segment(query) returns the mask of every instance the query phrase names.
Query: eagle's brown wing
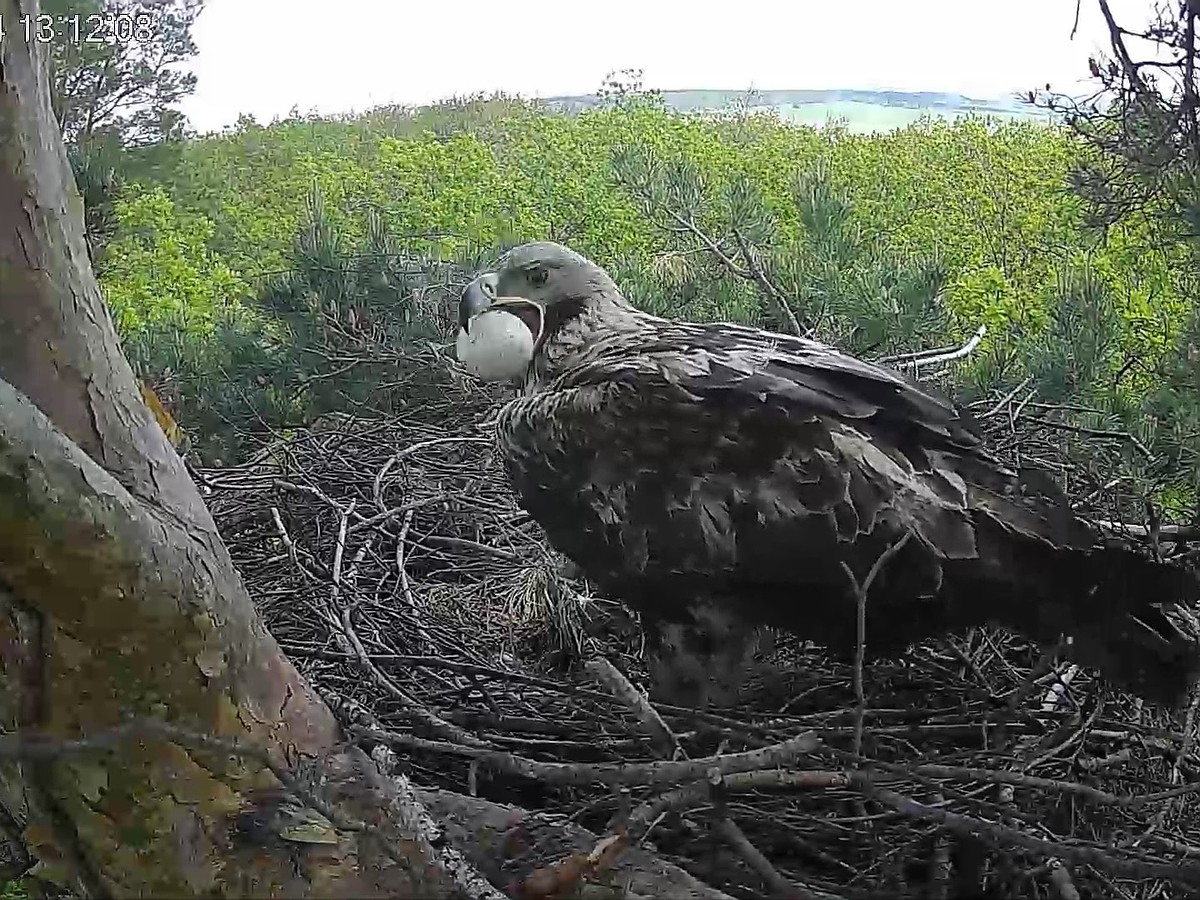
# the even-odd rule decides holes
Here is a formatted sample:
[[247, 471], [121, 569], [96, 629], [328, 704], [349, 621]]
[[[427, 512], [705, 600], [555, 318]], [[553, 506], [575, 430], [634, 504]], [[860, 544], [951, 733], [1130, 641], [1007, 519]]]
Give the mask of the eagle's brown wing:
[[[536, 392], [509, 403], [498, 422], [513, 487], [553, 544], [605, 590], [662, 619], [690, 619], [698, 601], [734, 609], [745, 619], [788, 629], [835, 647], [852, 641], [854, 614], [843, 562], [861, 578], [884, 550], [904, 534], [914, 535], [875, 584], [869, 609], [870, 643], [883, 653], [944, 630], [992, 622], [1049, 642], [1065, 631], [1094, 647], [1083, 654], [1115, 678], [1154, 692], [1179, 690], [1181, 673], [1196, 663], [1194, 639], [1183, 637], [1156, 602], [1194, 599], [1197, 587], [1189, 574], [1125, 551], [1097, 549], [1093, 531], [1073, 514], [1061, 494], [1021, 478], [988, 455], [971, 423], [953, 406], [890, 371], [807, 341], [736, 327], [664, 323], [658, 331], [601, 338], [572, 369]], [[1151, 658], [1133, 660], [1136, 644]]]

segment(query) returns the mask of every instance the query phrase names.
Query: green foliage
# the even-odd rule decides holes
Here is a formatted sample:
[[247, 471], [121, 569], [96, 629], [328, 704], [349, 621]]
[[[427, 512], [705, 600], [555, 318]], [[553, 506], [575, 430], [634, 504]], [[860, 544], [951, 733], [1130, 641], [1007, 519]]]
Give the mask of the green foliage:
[[597, 94], [597, 98], [602, 106], [628, 110], [642, 108], [665, 109], [661, 92], [657, 90], [648, 90], [644, 88], [644, 71], [637, 68], [627, 68], [622, 70], [611, 72], [606, 75]]
[[87, 147], [100, 135], [114, 134], [124, 146], [141, 145], [180, 136], [185, 121], [174, 105], [195, 88], [195, 76], [176, 67], [197, 52], [190, 31], [205, 0], [42, 0], [41, 11], [59, 26], [52, 30], [53, 106], [67, 145]]
[[236, 302], [245, 292], [246, 284], [207, 247], [214, 233], [213, 223], [201, 214], [180, 211], [163, 189], [156, 188], [119, 197], [111, 206], [116, 235], [109, 243], [100, 266], [110, 310], [123, 334], [135, 334], [148, 327], [156, 327], [165, 321], [182, 324], [187, 332], [207, 339], [222, 309]]
[[1060, 281], [1057, 302], [1051, 306], [1047, 326], [1032, 337], [1025, 349], [1026, 367], [1039, 396], [1047, 401], [1063, 403], [1087, 398], [1096, 388], [1098, 380], [1108, 372], [1119, 325], [1114, 302], [1107, 285], [1090, 270], [1065, 272]]
[[115, 200], [123, 184], [123, 179], [118, 171], [119, 163], [112, 143], [105, 141], [86, 149], [75, 147], [67, 147], [68, 158], [84, 208], [85, 232], [90, 253], [95, 263], [102, 259], [104, 249], [116, 230]]
[[936, 254], [923, 258], [893, 252], [867, 235], [856, 215], [855, 200], [835, 183], [824, 158], [794, 174], [788, 207], [773, 205], [800, 226], [787, 228], [749, 175], [737, 175], [713, 192], [702, 172], [686, 157], [663, 162], [644, 150], [633, 148], [620, 151], [613, 163], [616, 176], [638, 199], [645, 214], [676, 242], [679, 254], [705, 253], [709, 265], [688, 268], [689, 281], [698, 292], [713, 291], [729, 296], [731, 281], [743, 283], [741, 318], [783, 331], [810, 330], [839, 345], [857, 352], [913, 350], [947, 329], [948, 321], [941, 300], [948, 276]]
[[159, 390], [188, 430], [192, 448], [208, 461], [240, 459], [263, 439], [314, 420], [329, 411], [391, 412], [418, 399], [420, 378], [410, 378], [404, 348], [437, 343], [450, 324], [442, 313], [479, 259], [435, 261], [436, 237], [415, 247], [396, 239], [380, 215], [369, 214], [365, 236], [355, 243], [335, 225], [320, 189], [314, 185], [308, 193], [306, 220], [298, 230], [284, 270], [262, 280], [247, 301], [206, 304], [207, 296], [180, 300], [185, 286], [247, 286], [225, 278], [227, 270], [202, 274], [196, 266], [209, 258], [199, 239], [212, 236], [212, 228], [203, 218], [187, 229], [186, 240], [170, 226], [170, 202], [158, 191], [144, 195], [125, 211], [145, 229], [140, 234], [127, 227], [125, 240], [154, 237], [142, 256], [120, 254], [132, 272], [144, 276], [151, 269], [165, 272], [178, 290], [154, 306], [125, 304], [123, 294], [108, 299], [126, 336], [127, 351], [136, 369]]
[[1146, 428], [1157, 438], [1155, 449], [1163, 456], [1160, 466], [1161, 480], [1170, 486], [1164, 499], [1172, 503], [1177, 514], [1197, 510], [1200, 490], [1200, 303], [1192, 309], [1171, 353], [1163, 355], [1139, 410], [1145, 414]]
[[[475, 262], [519, 241], [547, 237], [567, 242], [608, 266], [635, 303], [664, 316], [743, 321], [791, 331], [791, 320], [848, 349], [875, 357], [961, 343], [985, 325], [988, 335], [973, 354], [949, 370], [963, 399], [1024, 386], [1046, 402], [1071, 400], [1094, 427], [1127, 428], [1183, 465], [1186, 440], [1169, 416], [1189, 370], [1176, 364], [1196, 305], [1188, 247], [1165, 240], [1149, 218], [1128, 216], [1099, 234], [1084, 227], [1085, 207], [1068, 183], [1086, 149], [1067, 131], [1030, 123], [928, 121], [881, 136], [786, 126], [762, 112], [703, 117], [672, 114], [628, 76], [619, 77], [596, 107], [568, 117], [505, 98], [471, 98], [424, 110], [381, 109], [354, 119], [291, 118], [266, 127], [247, 119], [223, 135], [137, 150], [127, 164], [140, 175], [121, 187], [101, 271], [113, 311], [147, 371], [198, 372], [176, 410], [183, 427], [222, 437], [222, 455], [240, 451], [232, 434], [292, 425], [329, 409], [398, 403], [369, 389], [409, 348], [451, 336], [453, 285]], [[347, 373], [329, 374], [355, 358]]]
[[1067, 134], [1037, 125], [929, 122], [888, 135], [858, 135], [783, 126], [761, 114], [718, 120], [673, 115], [653, 104], [625, 102], [572, 117], [543, 114], [514, 104], [494, 116], [480, 100], [475, 107], [453, 108], [454, 133], [406, 132], [401, 112], [391, 119], [381, 113], [350, 121], [291, 119], [267, 128], [247, 121], [226, 135], [188, 143], [160, 179], [180, 208], [201, 212], [216, 224], [212, 248], [245, 275], [279, 270], [303, 216], [308, 188], [315, 180], [328, 200], [331, 218], [350, 236], [362, 238], [369, 210], [375, 209], [397, 234], [439, 232], [445, 253], [469, 246], [542, 236], [556, 236], [607, 262], [626, 255], [647, 264], [671, 242], [613, 175], [613, 153], [630, 146], [692, 167], [714, 198], [736, 181], [751, 186], [784, 245], [797, 241], [806, 229], [796, 197], [797, 181], [823, 166], [824, 183], [853, 202], [846, 226], [893, 259], [938, 259], [949, 274], [945, 302], [962, 319], [997, 326], [1036, 323], [1056, 285], [1058, 263], [1070, 253], [1092, 253], [1101, 259], [1107, 251], [1081, 229], [1079, 204], [1063, 185], [1076, 149]]
[[125, 180], [152, 172], [151, 164], [135, 170], [121, 150], [135, 146], [151, 146], [145, 163], [152, 163], [183, 131], [184, 119], [174, 105], [195, 88], [195, 76], [177, 67], [197, 52], [190, 30], [205, 0], [42, 0], [40, 17], [29, 27], [50, 35], [52, 106], [67, 145], [69, 159], [84, 206], [87, 239], [93, 261], [98, 263], [117, 226], [114, 205]]

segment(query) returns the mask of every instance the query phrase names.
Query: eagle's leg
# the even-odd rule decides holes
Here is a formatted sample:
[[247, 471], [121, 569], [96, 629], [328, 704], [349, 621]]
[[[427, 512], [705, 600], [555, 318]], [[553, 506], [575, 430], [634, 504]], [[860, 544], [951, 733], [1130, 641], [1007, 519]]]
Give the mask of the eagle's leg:
[[651, 695], [654, 699], [674, 705], [698, 709], [733, 706], [743, 685], [753, 670], [753, 658], [765, 633], [758, 626], [747, 623], [731, 613], [730, 606], [710, 601], [695, 601], [666, 619], [643, 609], [642, 620], [645, 636]]

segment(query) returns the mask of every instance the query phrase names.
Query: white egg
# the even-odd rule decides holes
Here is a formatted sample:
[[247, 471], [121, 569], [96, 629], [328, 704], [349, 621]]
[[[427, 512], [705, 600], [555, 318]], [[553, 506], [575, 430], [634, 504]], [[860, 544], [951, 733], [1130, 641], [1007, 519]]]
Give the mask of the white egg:
[[520, 318], [502, 310], [488, 310], [471, 319], [469, 332], [460, 329], [456, 344], [457, 358], [469, 372], [484, 381], [498, 381], [513, 380], [525, 372], [532, 358], [534, 350], [534, 336]]

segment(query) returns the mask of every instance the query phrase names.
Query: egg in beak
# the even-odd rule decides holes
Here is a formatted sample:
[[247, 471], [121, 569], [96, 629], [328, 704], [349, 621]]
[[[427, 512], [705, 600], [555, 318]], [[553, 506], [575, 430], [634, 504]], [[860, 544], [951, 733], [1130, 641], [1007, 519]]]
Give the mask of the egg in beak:
[[[524, 374], [533, 358], [538, 336], [526, 321], [532, 309], [540, 314], [540, 307], [520, 299], [511, 312], [504, 303], [497, 303], [476, 314], [461, 325], [456, 342], [456, 356], [467, 371], [484, 382], [516, 380]], [[535, 330], [540, 334], [540, 320]]]

